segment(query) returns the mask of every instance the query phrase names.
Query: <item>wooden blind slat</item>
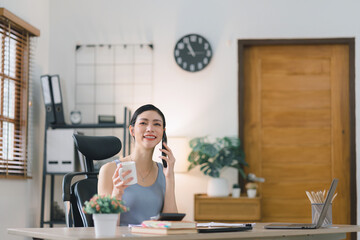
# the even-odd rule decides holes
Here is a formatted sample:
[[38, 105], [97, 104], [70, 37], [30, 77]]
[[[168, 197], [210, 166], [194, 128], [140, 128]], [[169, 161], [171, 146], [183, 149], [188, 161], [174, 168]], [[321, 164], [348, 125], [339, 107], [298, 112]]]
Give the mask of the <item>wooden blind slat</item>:
[[19, 165], [15, 164], [17, 165], [12, 164], [11, 165], [7, 165], [7, 168], [12, 169], [24, 169], [25, 165]]

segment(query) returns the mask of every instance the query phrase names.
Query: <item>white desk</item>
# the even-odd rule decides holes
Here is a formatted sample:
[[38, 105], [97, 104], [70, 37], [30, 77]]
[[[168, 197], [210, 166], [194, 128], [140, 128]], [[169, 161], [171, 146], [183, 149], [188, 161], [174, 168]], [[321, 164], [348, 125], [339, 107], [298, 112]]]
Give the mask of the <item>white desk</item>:
[[[323, 240], [334, 240], [343, 239], [346, 237], [346, 233], [351, 232], [360, 232], [360, 226], [354, 225], [335, 225], [331, 228], [307, 230], [272, 230], [264, 229], [263, 227], [267, 223], [257, 223], [252, 231], [239, 232], [217, 233], [190, 234], [182, 235], [167, 235], [131, 234], [130, 230], [126, 227], [117, 227], [116, 236], [111, 238], [106, 238], [106, 240], [125, 239], [129, 239], [133, 240], [140, 239], [185, 239], [189, 240], [206, 239], [258, 239], [273, 240], [277, 239], [302, 240], [307, 239], [316, 240], [314, 239]], [[21, 236], [31, 237], [35, 239], [66, 240], [82, 240], [103, 239], [95, 237], [94, 228], [14, 228], [8, 229], [8, 233]]]

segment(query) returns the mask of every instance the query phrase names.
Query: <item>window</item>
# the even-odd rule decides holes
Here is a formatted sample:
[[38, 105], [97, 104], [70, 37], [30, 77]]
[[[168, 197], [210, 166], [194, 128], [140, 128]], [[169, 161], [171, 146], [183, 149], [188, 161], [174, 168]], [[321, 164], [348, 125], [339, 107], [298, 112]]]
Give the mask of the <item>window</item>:
[[35, 36], [39, 36], [39, 30], [30, 25], [3, 8], [0, 8], [0, 177], [24, 178], [28, 178], [27, 149], [28, 95], [29, 77], [30, 47], [30, 37]]

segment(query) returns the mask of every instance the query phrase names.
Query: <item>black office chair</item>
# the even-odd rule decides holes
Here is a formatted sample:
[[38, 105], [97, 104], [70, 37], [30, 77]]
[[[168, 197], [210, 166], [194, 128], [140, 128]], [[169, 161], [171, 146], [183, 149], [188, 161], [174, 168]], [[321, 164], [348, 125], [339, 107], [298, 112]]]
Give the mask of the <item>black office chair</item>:
[[[93, 222], [91, 215], [83, 213], [82, 209], [84, 202], [89, 200], [93, 195], [97, 193], [97, 186], [98, 180], [97, 178], [98, 172], [95, 172], [93, 160], [103, 160], [114, 156], [120, 151], [122, 146], [121, 142], [117, 137], [109, 136], [87, 136], [75, 134], [73, 136], [77, 150], [85, 157], [85, 168], [86, 172], [72, 172], [65, 175], [63, 179], [63, 195], [62, 195], [66, 211], [65, 216], [67, 227], [89, 227], [93, 226]], [[86, 178], [71, 184], [73, 177], [80, 175], [86, 176], [84, 177]]]

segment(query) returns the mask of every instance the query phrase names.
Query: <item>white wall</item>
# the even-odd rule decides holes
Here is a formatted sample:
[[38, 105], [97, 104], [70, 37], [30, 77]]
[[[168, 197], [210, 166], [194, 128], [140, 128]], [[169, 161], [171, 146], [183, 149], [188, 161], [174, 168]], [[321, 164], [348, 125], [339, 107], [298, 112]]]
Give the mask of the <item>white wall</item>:
[[48, 71], [49, 29], [49, 7], [48, 0], [34, 0], [30, 1], [24, 0], [1, 0], [0, 5], [40, 30], [40, 36], [36, 41], [36, 48], [34, 52], [34, 65], [32, 75], [34, 80], [33, 105], [33, 118], [29, 121], [33, 124], [29, 128], [29, 141], [33, 141], [33, 148], [29, 150], [29, 157], [32, 164], [32, 172], [33, 178], [28, 180], [14, 180], [0, 179], [0, 187], [1, 191], [0, 200], [0, 208], [1, 212], [0, 217], [0, 239], [22, 239], [19, 237], [7, 234], [7, 228], [18, 227], [39, 227], [40, 217], [40, 201], [42, 162], [42, 145], [44, 118], [44, 114], [39, 82], [39, 78], [41, 74]]

